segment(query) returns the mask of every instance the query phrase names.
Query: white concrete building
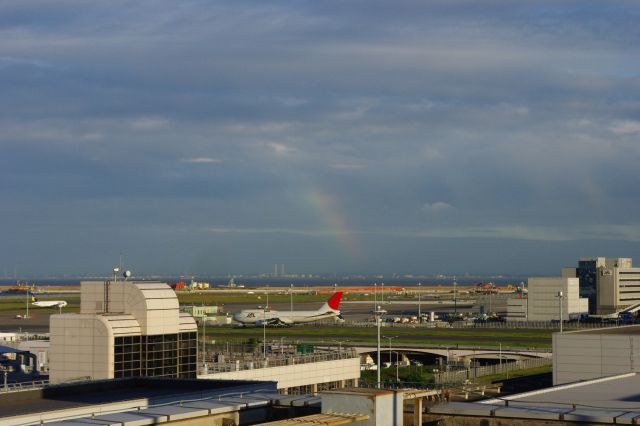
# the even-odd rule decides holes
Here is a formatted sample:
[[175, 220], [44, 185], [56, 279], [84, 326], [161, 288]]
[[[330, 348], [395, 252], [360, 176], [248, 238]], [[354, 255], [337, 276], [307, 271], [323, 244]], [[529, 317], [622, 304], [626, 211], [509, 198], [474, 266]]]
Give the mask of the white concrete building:
[[309, 393], [317, 393], [319, 385], [333, 383], [339, 388], [346, 386], [356, 386], [360, 375], [360, 358], [356, 355], [355, 357], [316, 362], [268, 367], [245, 370], [205, 374], [198, 375], [198, 379], [233, 380], [248, 380], [271, 381], [276, 382], [278, 390], [287, 391], [292, 388], [308, 388]]
[[82, 282], [81, 287], [81, 313], [58, 314], [50, 316], [50, 333], [49, 366], [51, 383], [59, 383], [80, 378], [103, 379], [133, 376], [154, 376], [196, 378], [197, 328], [192, 315], [179, 312], [178, 300], [173, 290], [166, 283], [152, 282], [122, 282]]
[[632, 258], [581, 257], [576, 268], [563, 268], [563, 276], [580, 278], [580, 296], [589, 298], [589, 309], [591, 314], [605, 315], [617, 312], [627, 307], [640, 303], [640, 268], [633, 267]]
[[[562, 305], [563, 320], [567, 320], [577, 318], [582, 314], [588, 313], [588, 300], [585, 298], [581, 299], [579, 296], [579, 278], [558, 277], [528, 278], [528, 299], [527, 308], [529, 321], [551, 321], [560, 319], [560, 301]], [[563, 297], [559, 299], [558, 294], [561, 290]]]
[[640, 372], [640, 326], [632, 326], [616, 327], [559, 333], [553, 333], [553, 384], [555, 385], [633, 372]]

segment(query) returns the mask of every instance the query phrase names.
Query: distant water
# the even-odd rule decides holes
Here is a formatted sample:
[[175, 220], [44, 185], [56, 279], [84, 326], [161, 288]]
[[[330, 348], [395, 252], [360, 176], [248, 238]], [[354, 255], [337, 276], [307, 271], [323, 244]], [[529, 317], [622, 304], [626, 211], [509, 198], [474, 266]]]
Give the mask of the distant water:
[[[434, 285], [447, 286], [453, 286], [453, 277], [400, 277], [396, 278], [352, 277], [320, 277], [316, 278], [278, 277], [270, 278], [248, 277], [235, 277], [235, 283], [244, 285], [249, 288], [260, 287], [268, 285], [275, 287], [288, 287], [292, 284], [297, 287], [331, 286], [335, 284], [339, 286], [373, 286], [376, 282], [379, 286], [382, 282], [387, 286], [413, 287], [420, 283], [424, 286]], [[492, 282], [497, 285], [518, 284], [527, 280], [527, 276], [478, 276], [468, 277], [456, 277], [456, 282], [460, 285], [471, 285], [481, 282]], [[38, 286], [78, 286], [82, 280], [101, 280], [101, 278], [32, 278], [18, 280], [22, 283], [34, 284]], [[229, 277], [209, 277], [203, 276], [194, 278], [195, 280], [209, 282], [214, 287], [228, 284]], [[177, 277], [132, 277], [139, 280], [151, 280], [172, 282], [179, 281], [189, 282], [191, 278]], [[0, 288], [15, 285], [16, 279], [0, 279]]]

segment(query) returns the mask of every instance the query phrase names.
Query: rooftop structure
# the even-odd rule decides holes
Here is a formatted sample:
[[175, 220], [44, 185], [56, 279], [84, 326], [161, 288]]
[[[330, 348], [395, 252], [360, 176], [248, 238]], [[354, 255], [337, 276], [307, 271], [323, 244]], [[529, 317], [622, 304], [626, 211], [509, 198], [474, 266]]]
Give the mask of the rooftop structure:
[[137, 376], [153, 376], [196, 378], [197, 336], [197, 327], [192, 315], [179, 312], [178, 300], [174, 292], [167, 284], [158, 282], [106, 282], [81, 282], [81, 308], [79, 314], [74, 313], [50, 315], [50, 335], [49, 366], [51, 383], [61, 383], [69, 380], [88, 379], [104, 379]]
[[[232, 381], [154, 378], [128, 378], [52, 386], [43, 389], [6, 394], [0, 393], [0, 424], [41, 424], [66, 425], [94, 423], [128, 425], [162, 423], [198, 417], [216, 417], [217, 422], [210, 418], [208, 424], [221, 424], [222, 419], [228, 419], [229, 423], [240, 424], [240, 412], [252, 408], [264, 407], [273, 404], [272, 400], [280, 397], [275, 391], [274, 383], [250, 381]], [[257, 421], [270, 419], [262, 412], [248, 412], [243, 415]], [[318, 400], [309, 403], [320, 404]]]
[[[305, 395], [288, 396], [277, 393], [274, 384], [269, 382], [147, 378], [126, 378], [51, 386], [42, 390], [22, 392], [17, 398], [15, 394], [0, 394], [0, 424], [15, 425], [41, 424], [55, 426], [85, 426], [89, 424], [132, 426], [161, 423], [199, 426], [204, 424], [217, 426], [261, 424], [278, 425], [338, 425], [355, 423], [359, 425], [370, 424], [370, 414], [381, 420], [377, 424], [402, 424], [402, 411], [389, 410], [388, 403], [401, 404], [405, 401], [425, 397], [412, 391], [409, 396], [402, 391], [368, 390], [353, 389], [321, 396]], [[344, 400], [347, 395], [357, 403], [343, 411], [337, 410], [335, 398]], [[358, 406], [366, 405], [366, 401], [373, 401], [371, 407], [378, 406], [378, 412], [362, 413], [357, 411]]]
[[439, 420], [451, 425], [462, 424], [469, 426], [492, 424], [521, 424], [530, 423], [551, 425], [584, 424], [637, 424], [640, 419], [640, 399], [637, 394], [640, 386], [640, 376], [634, 372], [621, 375], [568, 384], [497, 399], [493, 399], [476, 403], [452, 403], [436, 405], [428, 409], [427, 420]]
[[306, 354], [284, 354], [270, 353], [266, 360], [261, 357], [257, 358], [228, 359], [223, 362], [207, 364], [207, 373], [199, 374], [197, 378], [206, 379], [215, 379], [264, 380], [276, 382], [279, 390], [288, 393], [308, 392], [313, 393], [323, 390], [352, 386], [356, 384], [360, 376], [360, 357], [353, 349], [341, 349], [343, 350]]

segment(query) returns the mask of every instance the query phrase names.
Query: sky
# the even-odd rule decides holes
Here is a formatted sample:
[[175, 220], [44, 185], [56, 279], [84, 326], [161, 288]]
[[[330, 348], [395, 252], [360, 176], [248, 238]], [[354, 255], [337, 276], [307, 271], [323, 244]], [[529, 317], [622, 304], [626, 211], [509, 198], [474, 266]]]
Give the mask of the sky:
[[276, 262], [297, 273], [400, 273], [559, 274], [560, 267], [576, 265], [579, 256], [640, 257], [640, 5], [637, 1], [500, 1], [496, 0], [366, 1], [151, 1], [17, 0], [0, 3], [0, 245], [0, 275], [107, 274], [123, 254], [127, 266], [139, 273], [228, 274], [270, 272]]

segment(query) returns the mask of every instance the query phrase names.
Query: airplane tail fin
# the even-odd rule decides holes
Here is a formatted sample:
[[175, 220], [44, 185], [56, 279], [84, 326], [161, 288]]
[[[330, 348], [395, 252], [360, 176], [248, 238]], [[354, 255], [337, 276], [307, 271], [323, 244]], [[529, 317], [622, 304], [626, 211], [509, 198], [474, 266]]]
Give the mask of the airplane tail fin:
[[342, 298], [343, 292], [338, 291], [334, 293], [322, 307], [321, 310], [330, 310], [337, 311], [339, 310], [339, 306]]
[[31, 302], [37, 302], [37, 298], [36, 298], [34, 293], [30, 291], [29, 290], [29, 294]]

